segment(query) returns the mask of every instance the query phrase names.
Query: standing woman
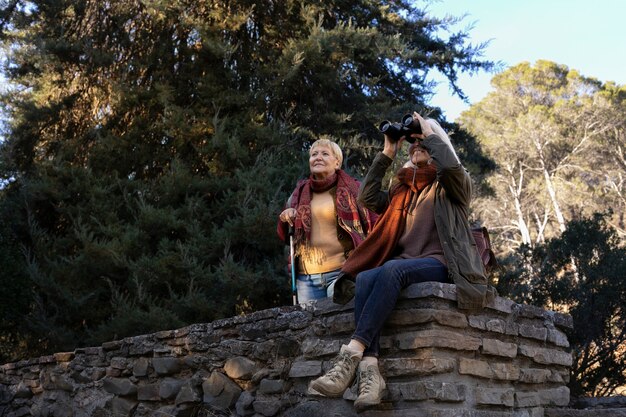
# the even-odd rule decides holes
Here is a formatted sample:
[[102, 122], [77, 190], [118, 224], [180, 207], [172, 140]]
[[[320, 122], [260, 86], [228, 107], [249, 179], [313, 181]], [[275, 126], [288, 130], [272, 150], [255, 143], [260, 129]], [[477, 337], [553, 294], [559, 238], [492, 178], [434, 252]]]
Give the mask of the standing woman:
[[337, 280], [334, 297], [335, 302], [346, 303], [352, 296], [345, 293], [355, 276], [355, 330], [349, 343], [342, 346], [332, 368], [324, 375], [312, 381], [309, 386], [309, 394], [340, 398], [358, 373], [358, 396], [354, 404], [358, 411], [380, 403], [386, 386], [378, 367], [379, 343], [380, 333], [386, 320], [394, 308], [401, 290], [412, 284], [427, 281], [456, 283], [458, 306], [467, 309], [482, 308], [493, 293], [489, 288], [483, 267], [467, 219], [471, 194], [471, 181], [468, 173], [461, 164], [447, 135], [434, 120], [426, 120], [414, 112], [413, 117], [420, 122], [422, 134], [412, 134], [418, 141], [409, 147], [409, 161], [396, 174], [394, 183], [388, 192], [382, 189], [382, 180], [403, 141], [393, 141], [386, 135], [383, 151], [376, 156], [363, 182], [360, 199], [369, 208], [381, 215], [374, 229], [343, 266], [341, 278]]
[[298, 264], [297, 289], [299, 303], [332, 296], [335, 279], [351, 251], [362, 242], [373, 225], [377, 216], [357, 203], [359, 182], [340, 169], [343, 159], [342, 151], [336, 143], [326, 139], [319, 139], [311, 145], [309, 162], [310, 174], [308, 179], [299, 181], [287, 203], [287, 208], [279, 215], [278, 234], [283, 241], [287, 240], [289, 226], [295, 227], [294, 237]]

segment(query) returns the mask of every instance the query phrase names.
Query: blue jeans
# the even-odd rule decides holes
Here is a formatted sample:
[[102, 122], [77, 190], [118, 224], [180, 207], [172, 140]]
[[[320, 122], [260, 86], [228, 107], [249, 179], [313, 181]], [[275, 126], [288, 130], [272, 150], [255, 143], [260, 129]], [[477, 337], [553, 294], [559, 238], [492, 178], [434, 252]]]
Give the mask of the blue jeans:
[[381, 329], [394, 308], [401, 291], [411, 284], [430, 281], [441, 282], [449, 282], [447, 274], [448, 270], [440, 261], [433, 258], [417, 258], [413, 259], [399, 259], [389, 260], [379, 267], [359, 273], [356, 278], [355, 301], [355, 317], [356, 329], [352, 337], [367, 346], [363, 356], [378, 356], [380, 348], [379, 342]]
[[333, 296], [334, 284], [336, 279], [340, 272], [340, 269], [328, 272], [316, 274], [298, 274], [296, 283], [297, 287], [298, 303], [304, 303], [313, 300], [321, 299]]

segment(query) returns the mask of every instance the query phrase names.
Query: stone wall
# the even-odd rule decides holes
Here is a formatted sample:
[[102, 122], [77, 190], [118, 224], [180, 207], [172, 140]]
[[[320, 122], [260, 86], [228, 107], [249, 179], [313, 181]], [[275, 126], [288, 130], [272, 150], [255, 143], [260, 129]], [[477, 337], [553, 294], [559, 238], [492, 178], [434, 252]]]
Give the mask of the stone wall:
[[[357, 416], [351, 404], [355, 394], [348, 390], [342, 399], [311, 398], [305, 394], [308, 382], [328, 369], [330, 361], [353, 330], [352, 303], [342, 307], [325, 300], [308, 305], [277, 308], [208, 323], [105, 343], [101, 345], [0, 366], [0, 417], [41, 416], [249, 416], [260, 417]], [[359, 414], [368, 417], [521, 417], [564, 416], [556, 413], [569, 403], [569, 391], [566, 385], [572, 360], [564, 330], [572, 326], [572, 317], [499, 298], [486, 309], [471, 313], [456, 308], [456, 286], [449, 284], [425, 283], [411, 286], [404, 291], [382, 337], [381, 369], [390, 390], [380, 406]]]

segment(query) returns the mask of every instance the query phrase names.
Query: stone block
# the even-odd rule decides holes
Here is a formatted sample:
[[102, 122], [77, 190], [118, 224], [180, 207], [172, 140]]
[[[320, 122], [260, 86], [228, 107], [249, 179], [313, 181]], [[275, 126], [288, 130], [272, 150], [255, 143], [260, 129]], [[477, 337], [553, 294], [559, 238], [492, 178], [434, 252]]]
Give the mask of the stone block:
[[491, 332], [516, 336], [518, 333], [518, 324], [512, 321], [506, 320], [500, 318], [484, 315], [472, 315], [468, 317], [469, 326], [475, 328]]
[[416, 381], [404, 383], [388, 383], [388, 388], [391, 398], [396, 401], [404, 400], [407, 401], [416, 401], [433, 400], [439, 402], [460, 402], [465, 401], [467, 389], [465, 385], [456, 383], [432, 381]]
[[110, 367], [114, 369], [125, 370], [127, 366], [127, 359], [122, 357], [115, 357], [111, 359], [110, 363]]
[[519, 324], [518, 331], [520, 336], [535, 339], [541, 341], [546, 341], [547, 337], [548, 331], [543, 325], [539, 325], [531, 323], [523, 323]]
[[465, 358], [459, 358], [459, 373], [476, 376], [483, 378], [489, 379], [506, 380], [515, 381], [519, 379], [520, 371], [519, 366], [508, 363], [488, 363], [483, 361]]
[[223, 410], [231, 408], [235, 405], [242, 391], [240, 387], [225, 375], [219, 372], [212, 372], [210, 376], [202, 384], [202, 389], [204, 394], [203, 399], [204, 402], [212, 406]]
[[241, 379], [248, 380], [258, 371], [258, 367], [256, 366], [255, 362], [249, 359], [244, 357], [238, 356], [227, 360], [224, 366], [224, 371], [230, 378], [235, 379]]
[[303, 341], [302, 345], [302, 349], [303, 355], [307, 358], [316, 358], [321, 356], [332, 355], [330, 354], [336, 355], [339, 351], [342, 344], [342, 340], [327, 340], [315, 338], [308, 338]]
[[558, 406], [562, 407], [568, 405], [570, 400], [570, 392], [568, 386], [563, 386], [555, 388], [540, 390], [538, 395], [540, 396], [542, 405], [547, 406]]
[[173, 399], [177, 396], [185, 382], [186, 381], [178, 379], [172, 378], [166, 378], [160, 383], [159, 392], [159, 396], [164, 399], [167, 400]]
[[291, 367], [289, 373], [289, 378], [298, 378], [318, 376], [322, 373], [322, 361], [300, 361], [298, 362], [294, 362]]
[[404, 289], [401, 293], [400, 298], [422, 298], [433, 297], [453, 301], [457, 301], [456, 288], [455, 284], [448, 284], [433, 282], [423, 282], [425, 283], [413, 284]]
[[262, 379], [259, 385], [258, 392], [261, 394], [279, 394], [288, 391], [290, 384], [283, 380], [269, 379]]
[[451, 372], [455, 369], [456, 359], [452, 358], [419, 358], [409, 357], [407, 358], [381, 359], [381, 368], [384, 375], [388, 377], [403, 376], [411, 376], [415, 375], [420, 376], [430, 375]]
[[402, 333], [395, 336], [398, 348], [404, 350], [432, 347], [446, 348], [450, 349], [459, 350], [477, 351], [481, 344], [481, 340], [462, 332], [455, 332], [447, 330], [433, 329]]
[[542, 401], [537, 391], [519, 391], [515, 393], [515, 406], [519, 408], [537, 407], [542, 405]]
[[148, 370], [150, 362], [149, 359], [141, 357], [136, 360], [135, 361], [133, 365], [133, 375], [137, 377], [144, 377], [148, 375]]
[[494, 339], [483, 339], [482, 344], [482, 353], [488, 355], [502, 356], [503, 357], [514, 358], [517, 356], [517, 352], [518, 348], [517, 344], [504, 342]]
[[254, 414], [254, 411], [252, 405], [254, 401], [255, 397], [248, 391], [244, 391], [240, 396], [235, 405], [235, 409], [238, 416], [248, 416]]
[[547, 337], [547, 341], [560, 347], [569, 348], [570, 346], [569, 342], [565, 333], [556, 328], [552, 324], [547, 327], [548, 332]]
[[524, 383], [535, 384], [540, 384], [544, 383], [548, 380], [552, 373], [552, 371], [547, 369], [533, 368], [520, 368], [520, 374], [519, 381]]
[[106, 408], [113, 416], [128, 416], [132, 415], [138, 404], [138, 401], [129, 398], [119, 397], [114, 397], [107, 401]]
[[73, 352], [58, 352], [60, 353], [55, 353], [52, 355], [57, 362], [68, 362], [75, 358], [75, 353]]
[[569, 367], [571, 367], [573, 361], [572, 354], [570, 353], [554, 349], [544, 348], [526, 345], [519, 345], [519, 354], [529, 357], [537, 363], [547, 365], [554, 364]]
[[354, 314], [351, 312], [348, 313], [325, 317], [322, 322], [323, 326], [322, 325], [323, 330], [319, 335], [332, 334], [350, 333], [355, 329]]
[[510, 388], [493, 388], [477, 387], [474, 391], [476, 403], [480, 405], [491, 405], [513, 407], [514, 403], [514, 389]]
[[300, 345], [299, 341], [293, 338], [287, 337], [283, 337], [274, 341], [276, 345], [276, 354], [282, 357], [294, 357], [298, 355], [300, 351]]
[[69, 375], [66, 375], [58, 371], [54, 371], [49, 373], [44, 373], [43, 381], [42, 386], [45, 390], [60, 390], [70, 392], [74, 391], [74, 385], [69, 379]]
[[[390, 326], [402, 326], [434, 322], [445, 326], [459, 328], [464, 328], [468, 326], [467, 315], [457, 312], [444, 310], [430, 309], [404, 309], [402, 310], [395, 310], [391, 315], [387, 321], [386, 324]], [[352, 326], [354, 329], [354, 324]]]
[[137, 399], [141, 401], [160, 401], [161, 399], [159, 395], [160, 385], [159, 383], [155, 383], [151, 384], [143, 385], [137, 387]]
[[115, 395], [124, 396], [128, 396], [133, 395], [137, 393], [137, 386], [129, 380], [125, 378], [114, 378], [106, 377], [103, 381], [103, 389], [107, 392]]
[[255, 412], [263, 416], [269, 417], [274, 416], [279, 412], [282, 406], [281, 402], [273, 399], [261, 400], [257, 399], [253, 404], [253, 408]]
[[192, 380], [187, 380], [182, 386], [175, 399], [175, 404], [179, 407], [183, 405], [192, 404], [197, 404], [201, 402], [203, 398], [199, 388], [197, 389]]
[[173, 357], [160, 357], [152, 359], [152, 365], [155, 371], [159, 375], [171, 375], [180, 372], [181, 368], [181, 363], [179, 358]]

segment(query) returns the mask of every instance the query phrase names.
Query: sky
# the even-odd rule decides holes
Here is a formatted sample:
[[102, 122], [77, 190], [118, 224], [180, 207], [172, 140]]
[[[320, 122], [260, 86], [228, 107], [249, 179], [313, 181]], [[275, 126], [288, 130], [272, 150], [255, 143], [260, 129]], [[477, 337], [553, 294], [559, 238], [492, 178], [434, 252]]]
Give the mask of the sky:
[[[473, 26], [469, 31], [470, 42], [475, 45], [490, 40], [489, 46], [484, 51], [483, 58], [494, 61], [501, 61], [505, 69], [525, 61], [533, 64], [538, 60], [549, 60], [576, 70], [583, 76], [595, 78], [603, 82], [612, 81], [620, 85], [626, 85], [626, 0], [435, 0], [428, 8], [432, 16], [442, 17], [446, 15], [458, 16], [467, 15], [454, 29], [458, 31]], [[459, 86], [468, 96], [470, 105], [451, 95], [447, 82], [440, 83], [431, 104], [441, 107], [447, 119], [453, 121], [473, 103], [478, 102], [492, 90], [490, 82], [493, 75], [482, 72], [471, 76], [464, 74], [459, 76]]]

